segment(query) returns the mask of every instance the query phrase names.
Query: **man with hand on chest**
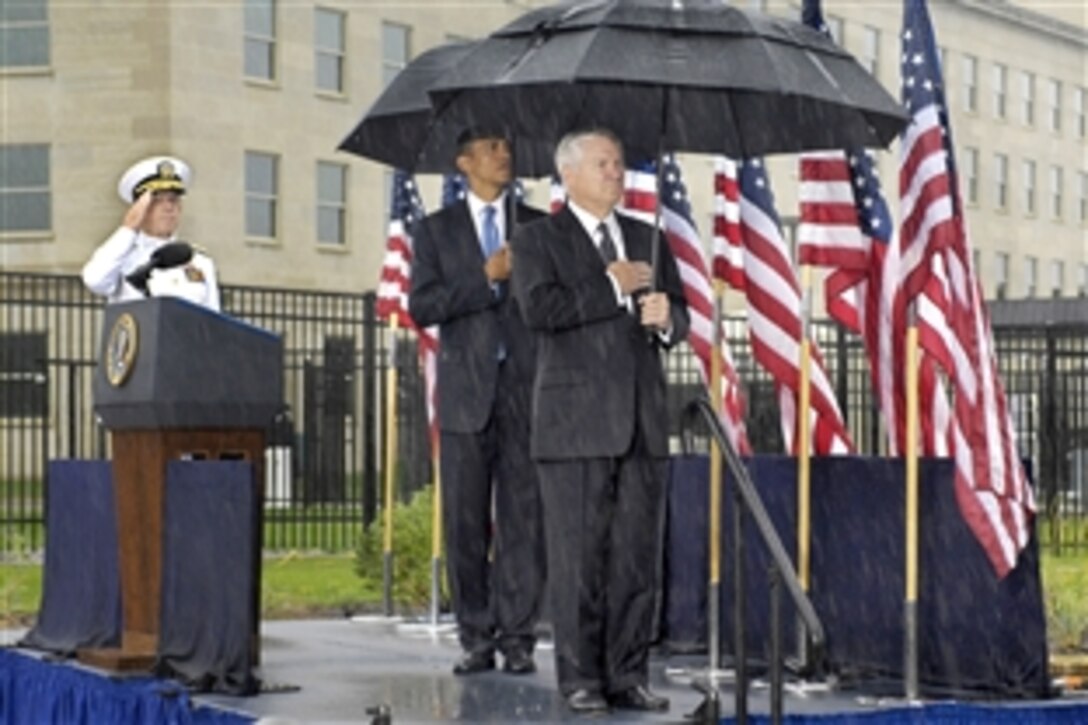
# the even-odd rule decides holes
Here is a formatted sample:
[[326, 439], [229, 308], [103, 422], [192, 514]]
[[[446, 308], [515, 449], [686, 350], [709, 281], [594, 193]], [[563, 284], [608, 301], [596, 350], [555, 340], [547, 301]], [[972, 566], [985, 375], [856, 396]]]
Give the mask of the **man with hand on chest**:
[[467, 199], [425, 217], [414, 232], [409, 314], [419, 326], [438, 325], [440, 341], [437, 380], [443, 520], [447, 549], [448, 575], [463, 654], [453, 668], [454, 674], [467, 675], [495, 668], [495, 650], [503, 655], [503, 670], [514, 675], [534, 672], [533, 649], [545, 574], [538, 482], [529, 454], [530, 395], [535, 363], [534, 340], [523, 321], [508, 287], [513, 261], [505, 241], [516, 217], [518, 225], [543, 214], [510, 199], [512, 164], [509, 144], [498, 131], [470, 128], [459, 136], [456, 166], [467, 179]]

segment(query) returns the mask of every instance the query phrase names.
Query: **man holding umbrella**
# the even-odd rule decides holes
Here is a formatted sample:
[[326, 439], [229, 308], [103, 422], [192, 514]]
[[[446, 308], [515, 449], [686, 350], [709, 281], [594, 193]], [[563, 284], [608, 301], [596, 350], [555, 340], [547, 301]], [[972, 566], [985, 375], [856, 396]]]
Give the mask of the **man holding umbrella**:
[[[651, 226], [614, 213], [623, 195], [625, 166], [620, 143], [610, 131], [568, 133], [556, 147], [556, 166], [568, 194], [568, 203], [555, 215], [522, 228], [513, 240], [515, 294], [527, 323], [538, 335], [538, 375], [534, 386], [531, 450], [540, 474], [559, 688], [573, 712], [592, 713], [609, 709], [666, 710], [669, 702], [648, 690], [648, 653], [653, 624], [660, 507], [664, 505], [665, 461], [668, 454], [665, 376], [658, 353], [685, 338], [689, 321], [676, 262]], [[651, 265], [655, 244], [659, 246], [656, 280]]]
[[496, 648], [503, 654], [503, 670], [514, 675], [536, 671], [532, 655], [545, 575], [543, 537], [537, 476], [529, 458], [530, 395], [535, 365], [535, 345], [508, 290], [512, 259], [505, 243], [513, 211], [519, 223], [542, 216], [541, 212], [511, 201], [507, 188], [513, 174], [509, 143], [498, 131], [474, 128], [459, 134], [456, 166], [467, 179], [467, 199], [425, 217], [415, 235], [409, 311], [416, 324], [441, 326], [437, 382], [443, 521], [446, 534], [448, 573], [463, 654], [452, 670], [459, 676], [494, 669]]

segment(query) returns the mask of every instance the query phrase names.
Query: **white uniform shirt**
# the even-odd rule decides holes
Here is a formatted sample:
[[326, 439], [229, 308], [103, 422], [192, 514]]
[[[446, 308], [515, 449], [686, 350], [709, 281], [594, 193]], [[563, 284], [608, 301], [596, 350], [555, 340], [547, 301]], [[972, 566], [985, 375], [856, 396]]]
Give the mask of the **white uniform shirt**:
[[[93, 293], [105, 296], [110, 303], [145, 298], [144, 294], [126, 281], [124, 277], [146, 263], [155, 249], [171, 240], [152, 237], [122, 226], [100, 245], [83, 268], [82, 277], [85, 284]], [[214, 263], [208, 256], [194, 251], [193, 258], [185, 265], [170, 269], [155, 269], [149, 277], [148, 289], [152, 296], [169, 296], [181, 298], [216, 311], [220, 310], [219, 291]]]

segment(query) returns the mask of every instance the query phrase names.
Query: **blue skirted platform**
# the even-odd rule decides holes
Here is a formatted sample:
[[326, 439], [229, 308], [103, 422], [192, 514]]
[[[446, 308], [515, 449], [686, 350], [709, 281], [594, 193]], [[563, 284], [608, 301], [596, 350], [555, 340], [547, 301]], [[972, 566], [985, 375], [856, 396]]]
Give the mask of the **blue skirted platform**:
[[30, 655], [9, 650], [0, 650], [0, 723], [147, 723], [181, 725], [234, 725], [251, 722], [254, 718], [194, 703], [184, 687], [171, 681], [144, 677], [113, 678], [64, 662], [49, 662]]

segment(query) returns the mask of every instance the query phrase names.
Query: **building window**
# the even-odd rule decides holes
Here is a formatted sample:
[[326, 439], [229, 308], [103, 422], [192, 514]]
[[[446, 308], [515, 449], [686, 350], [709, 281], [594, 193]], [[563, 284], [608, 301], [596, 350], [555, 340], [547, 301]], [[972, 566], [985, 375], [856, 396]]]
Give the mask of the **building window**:
[[969, 204], [977, 204], [979, 200], [978, 186], [979, 160], [978, 162], [979, 154], [978, 149], [971, 147], [965, 147], [964, 150], [962, 167], [964, 190], [966, 193], [966, 199]]
[[0, 233], [32, 233], [49, 232], [51, 228], [50, 156], [48, 144], [16, 144], [12, 145], [0, 145]]
[[1024, 210], [1027, 215], [1036, 215], [1036, 163], [1032, 160], [1024, 160], [1023, 167]]
[[1004, 154], [994, 154], [995, 207], [998, 209], [1006, 209], [1008, 202], [1008, 157]]
[[1053, 219], [1060, 219], [1062, 216], [1063, 204], [1063, 169], [1059, 166], [1052, 166], [1050, 175], [1051, 189], [1051, 215]]
[[1061, 298], [1064, 286], [1064, 262], [1061, 260], [1052, 260], [1050, 266], [1051, 296]]
[[971, 258], [972, 266], [972, 272], [976, 278], [981, 277], [981, 266], [982, 262], [981, 257], [981, 250], [977, 248], [972, 250]]
[[1024, 71], [1021, 75], [1022, 117], [1023, 124], [1033, 126], [1035, 122], [1035, 78], [1034, 74]]
[[277, 235], [278, 177], [278, 159], [275, 155], [257, 152], [245, 152], [245, 187], [246, 199], [245, 228], [247, 237], [274, 239]]
[[46, 0], [0, 0], [0, 67], [19, 68], [48, 66], [50, 62], [50, 42]]
[[880, 35], [880, 31], [870, 26], [863, 26], [863, 48], [860, 60], [862, 64], [874, 78], [879, 78]]
[[1088, 296], [1088, 264], [1081, 263], [1079, 267], [1078, 294], [1081, 297]]
[[49, 412], [48, 397], [47, 336], [46, 332], [25, 332], [21, 333], [0, 333], [0, 418], [46, 417]]
[[1025, 297], [1033, 299], [1036, 295], [1038, 268], [1038, 259], [1033, 256], [1027, 256], [1025, 260]]
[[1004, 119], [1006, 115], [1007, 79], [1007, 69], [1005, 65], [1001, 64], [994, 64], [993, 69], [993, 92], [994, 114], [997, 119]]
[[978, 100], [977, 95], [977, 73], [978, 63], [976, 57], [969, 55], [965, 55], [963, 59], [963, 78], [964, 110], [971, 112], [977, 111]]
[[832, 15], [826, 15], [825, 20], [829, 34], [834, 42], [841, 47], [844, 47], [845, 31], [845, 26], [842, 18]]
[[346, 241], [346, 189], [347, 169], [345, 165], [318, 161], [317, 170], [317, 239], [319, 243], [338, 245], [344, 245]]
[[390, 23], [382, 22], [382, 70], [383, 88], [409, 63], [410, 28], [406, 26]]
[[317, 89], [337, 93], [344, 93], [345, 41], [345, 16], [342, 12], [319, 8], [315, 11], [315, 33], [314, 37], [315, 51], [315, 80]]
[[245, 33], [244, 72], [247, 77], [271, 81], [275, 79], [276, 24], [275, 19], [275, 0], [245, 0]]
[[1086, 96], [1088, 93], [1083, 87], [1078, 87], [1074, 89], [1074, 98], [1073, 105], [1075, 117], [1075, 131], [1078, 138], [1085, 139], [1088, 134], [1088, 119], [1086, 119]]
[[1088, 172], [1078, 172], [1078, 220], [1082, 225], [1088, 222]]
[[1062, 109], [1061, 105], [1062, 85], [1060, 81], [1052, 79], [1048, 83], [1049, 91], [1048, 95], [1049, 109], [1049, 129], [1056, 133], [1061, 131], [1061, 121]]
[[1003, 252], [997, 252], [996, 257], [995, 290], [995, 297], [1000, 300], [1006, 298], [1010, 275], [1010, 254]]

